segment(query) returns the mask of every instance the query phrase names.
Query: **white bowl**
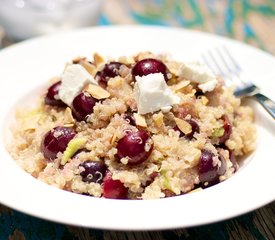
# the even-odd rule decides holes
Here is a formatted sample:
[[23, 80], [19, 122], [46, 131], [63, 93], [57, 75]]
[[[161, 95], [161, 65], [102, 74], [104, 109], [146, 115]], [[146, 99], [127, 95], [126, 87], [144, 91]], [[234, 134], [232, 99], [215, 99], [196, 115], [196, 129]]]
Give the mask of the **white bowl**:
[[10, 207], [31, 215], [54, 221], [73, 225], [97, 228], [127, 230], [145, 230], [187, 227], [219, 221], [239, 215], [263, 206], [275, 199], [275, 176], [274, 172], [275, 166], [273, 145], [275, 137], [275, 128], [274, 121], [260, 106], [251, 100], [250, 103], [255, 110], [258, 135], [258, 145], [256, 151], [245, 159], [241, 168], [233, 177], [217, 185], [199, 192], [158, 200], [121, 200], [103, 199], [84, 196], [60, 190], [39, 181], [23, 171], [10, 156], [5, 147], [10, 135], [9, 126], [14, 118], [14, 111], [18, 108], [22, 108], [31, 103], [38, 97], [50, 77], [55, 76], [61, 73], [66, 62], [77, 56], [90, 56], [94, 52], [98, 52], [106, 56], [116, 57], [148, 50], [158, 53], [165, 51], [171, 54], [175, 58], [182, 61], [196, 59], [208, 49], [222, 45], [226, 45], [250, 75], [266, 94], [274, 97], [275, 83], [274, 57], [261, 51], [238, 42], [208, 34], [198, 32], [175, 29], [152, 27], [116, 26], [118, 27], [102, 27], [86, 29], [49, 36], [27, 41], [0, 52], [0, 78], [2, 83], [0, 91], [0, 202]]

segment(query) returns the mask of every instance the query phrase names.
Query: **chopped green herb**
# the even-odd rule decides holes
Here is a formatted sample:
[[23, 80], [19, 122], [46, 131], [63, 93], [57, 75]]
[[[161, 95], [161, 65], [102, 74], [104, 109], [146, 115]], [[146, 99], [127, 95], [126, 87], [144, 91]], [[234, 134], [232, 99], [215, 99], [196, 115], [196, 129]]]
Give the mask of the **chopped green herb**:
[[61, 160], [61, 165], [65, 165], [70, 158], [80, 149], [81, 149], [86, 142], [88, 140], [85, 138], [77, 138], [73, 139], [69, 142], [67, 147], [65, 151], [64, 152], [63, 156]]

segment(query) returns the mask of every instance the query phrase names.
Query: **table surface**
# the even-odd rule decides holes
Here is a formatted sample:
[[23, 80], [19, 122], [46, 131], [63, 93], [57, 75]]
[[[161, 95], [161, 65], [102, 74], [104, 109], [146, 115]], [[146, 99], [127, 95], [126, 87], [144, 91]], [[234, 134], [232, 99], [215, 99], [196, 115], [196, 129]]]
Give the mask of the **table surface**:
[[[104, 6], [99, 21], [98, 25], [123, 24], [149, 24], [181, 27], [214, 33], [242, 41], [262, 49], [275, 55], [275, 0], [207, 0], [203, 1], [189, 0], [151, 0], [147, 1], [141, 0], [105, 0]], [[213, 224], [184, 229], [177, 229], [162, 231], [131, 232], [113, 231], [106, 231], [68, 226], [50, 222], [32, 217], [0, 205], [0, 239], [19, 240], [27, 239], [34, 240], [40, 239], [51, 240], [63, 239], [88, 240], [108, 239], [131, 240], [138, 239], [147, 240], [151, 239], [166, 240], [182, 239], [189, 240], [194, 239], [199, 240], [210, 239], [228, 240], [275, 239], [275, 202], [268, 205], [257, 210], [232, 219]]]

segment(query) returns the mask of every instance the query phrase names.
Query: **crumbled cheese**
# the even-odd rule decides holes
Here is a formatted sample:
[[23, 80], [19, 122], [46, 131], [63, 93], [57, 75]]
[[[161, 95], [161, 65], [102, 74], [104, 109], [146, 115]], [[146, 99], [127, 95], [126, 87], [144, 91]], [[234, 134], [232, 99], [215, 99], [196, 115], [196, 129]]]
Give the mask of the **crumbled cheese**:
[[198, 86], [204, 93], [206, 92], [210, 92], [214, 90], [217, 84], [217, 80], [215, 79], [216, 80], [212, 80], [202, 84], [199, 84]]
[[169, 111], [174, 104], [179, 104], [180, 100], [179, 96], [174, 95], [170, 88], [166, 84], [164, 77], [162, 73], [155, 73], [140, 77], [137, 75], [135, 86], [135, 96], [137, 104], [138, 112], [140, 114], [152, 113], [159, 110]]
[[191, 62], [182, 65], [181, 70], [180, 77], [187, 79], [193, 82], [195, 82], [199, 84], [198, 86], [203, 92], [212, 91], [214, 90], [218, 82], [214, 73], [205, 65], [199, 62]]
[[66, 67], [61, 77], [61, 85], [59, 91], [59, 98], [69, 106], [71, 105], [73, 100], [81, 91], [85, 85], [90, 83], [97, 84], [93, 77], [84, 67], [79, 64], [71, 64]]

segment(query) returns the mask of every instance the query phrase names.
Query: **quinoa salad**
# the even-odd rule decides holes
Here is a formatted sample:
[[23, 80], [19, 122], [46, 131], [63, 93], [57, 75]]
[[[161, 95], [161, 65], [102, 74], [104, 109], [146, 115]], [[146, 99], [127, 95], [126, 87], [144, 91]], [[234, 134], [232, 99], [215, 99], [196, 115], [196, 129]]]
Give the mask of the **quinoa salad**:
[[119, 199], [156, 199], [186, 194], [190, 192], [201, 190], [219, 183], [231, 177], [239, 168], [240, 159], [255, 150], [256, 129], [253, 123], [253, 112], [250, 107], [241, 105], [241, 101], [233, 95], [233, 89], [225, 86], [223, 80], [210, 71], [206, 66], [199, 62], [179, 62], [164, 54], [154, 54], [150, 52], [141, 52], [131, 56], [125, 56], [115, 59], [105, 58], [95, 52], [92, 58], [78, 57], [67, 63], [60, 75], [51, 79], [39, 98], [35, 107], [30, 109], [17, 109], [15, 125], [11, 126], [13, 138], [8, 147], [10, 154], [23, 169], [34, 177], [52, 186], [75, 193], [96, 197]]

